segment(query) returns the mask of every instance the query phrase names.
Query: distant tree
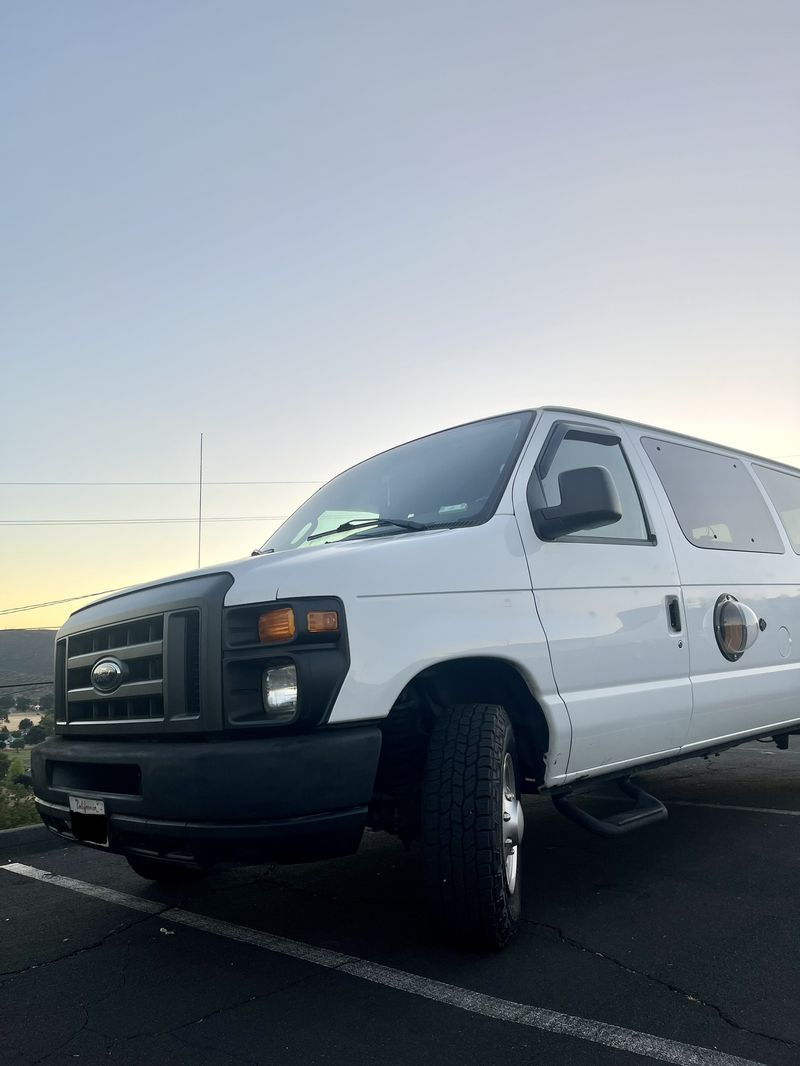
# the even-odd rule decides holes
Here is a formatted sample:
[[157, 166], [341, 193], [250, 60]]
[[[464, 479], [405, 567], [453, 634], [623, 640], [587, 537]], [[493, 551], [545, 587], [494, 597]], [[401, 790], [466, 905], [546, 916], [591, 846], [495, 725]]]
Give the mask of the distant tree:
[[10, 744], [10, 748], [14, 750], [19, 750], [25, 748], [25, 740], [19, 737], [13, 738]]
[[48, 736], [54, 735], [55, 727], [54, 713], [50, 713], [42, 716], [38, 726], [45, 730], [45, 735]]
[[0, 729], [0, 736], [5, 735], [9, 735], [9, 730], [7, 725], [3, 725]]
[[39, 707], [42, 712], [52, 711], [54, 707], [54, 695], [52, 692], [48, 692], [39, 699]]
[[32, 719], [28, 718], [22, 718], [19, 723], [19, 728], [20, 732], [25, 733], [33, 727], [33, 723]]
[[25, 738], [26, 743], [30, 745], [35, 745], [45, 740], [48, 734], [41, 725], [33, 725], [27, 732]]
[[7, 693], [0, 694], [0, 715], [4, 715], [7, 721], [7, 712], [15, 707], [15, 702], [14, 696]]
[[0, 788], [0, 829], [10, 828], [35, 823], [37, 819], [34, 797], [27, 781], [28, 776], [20, 758], [13, 758]]
[[33, 705], [33, 701], [29, 696], [23, 695], [17, 695], [15, 701], [16, 710], [19, 712], [24, 712], [30, 710]]
[[11, 756], [4, 752], [0, 752], [0, 780], [3, 780], [6, 776], [11, 764]]

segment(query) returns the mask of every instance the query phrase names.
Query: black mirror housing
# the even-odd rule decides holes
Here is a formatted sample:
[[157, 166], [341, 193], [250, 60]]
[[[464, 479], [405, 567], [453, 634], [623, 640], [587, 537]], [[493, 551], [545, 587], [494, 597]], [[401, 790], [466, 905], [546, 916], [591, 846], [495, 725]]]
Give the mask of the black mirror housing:
[[594, 466], [563, 471], [558, 478], [561, 503], [557, 506], [539, 508], [531, 513], [536, 533], [544, 540], [552, 540], [570, 533], [614, 524], [622, 519], [621, 504], [616, 486], [609, 471], [605, 467]]

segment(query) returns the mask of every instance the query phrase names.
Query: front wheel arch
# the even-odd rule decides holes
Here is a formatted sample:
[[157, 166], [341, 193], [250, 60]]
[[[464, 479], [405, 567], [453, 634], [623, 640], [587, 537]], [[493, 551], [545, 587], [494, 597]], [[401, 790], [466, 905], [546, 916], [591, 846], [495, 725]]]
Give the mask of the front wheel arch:
[[541, 703], [516, 665], [508, 660], [490, 657], [471, 657], [442, 661], [424, 670], [414, 678], [410, 685], [422, 693], [437, 713], [443, 708], [474, 703], [489, 703], [501, 705], [509, 716], [515, 731], [521, 780], [519, 784], [523, 791], [536, 791], [544, 783], [546, 760], [550, 745], [550, 728]]

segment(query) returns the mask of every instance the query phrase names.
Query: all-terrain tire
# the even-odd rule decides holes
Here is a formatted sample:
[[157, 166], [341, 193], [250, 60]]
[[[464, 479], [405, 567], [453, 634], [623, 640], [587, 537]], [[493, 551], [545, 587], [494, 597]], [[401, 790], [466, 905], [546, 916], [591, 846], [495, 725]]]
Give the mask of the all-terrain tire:
[[513, 791], [518, 801], [516, 748], [512, 724], [503, 706], [487, 704], [453, 706], [440, 716], [430, 738], [424, 783], [422, 821], [422, 843], [427, 899], [433, 922], [449, 939], [464, 947], [501, 949], [514, 935], [521, 919], [521, 844], [516, 848], [516, 869], [510, 886], [507, 872], [503, 808], [505, 757], [510, 756], [513, 772]]

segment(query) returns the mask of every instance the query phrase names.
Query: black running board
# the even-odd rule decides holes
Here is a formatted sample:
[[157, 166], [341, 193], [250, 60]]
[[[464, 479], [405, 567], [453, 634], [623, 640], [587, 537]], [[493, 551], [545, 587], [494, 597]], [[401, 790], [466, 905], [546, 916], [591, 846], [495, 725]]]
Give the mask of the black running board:
[[575, 803], [570, 792], [552, 796], [553, 804], [559, 812], [583, 828], [593, 833], [608, 837], [616, 837], [651, 824], [667, 819], [668, 811], [662, 802], [635, 784], [628, 778], [620, 778], [615, 782], [622, 793], [635, 802], [624, 810], [604, 818], [600, 818], [589, 813]]

